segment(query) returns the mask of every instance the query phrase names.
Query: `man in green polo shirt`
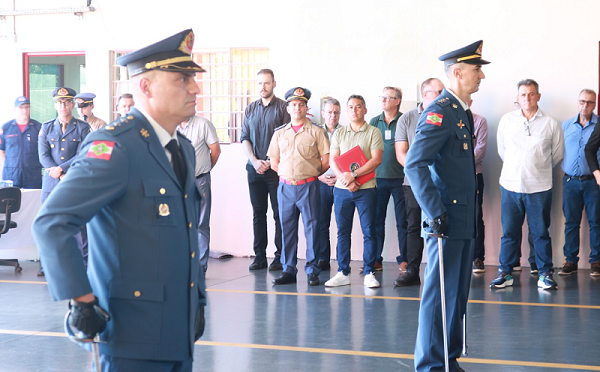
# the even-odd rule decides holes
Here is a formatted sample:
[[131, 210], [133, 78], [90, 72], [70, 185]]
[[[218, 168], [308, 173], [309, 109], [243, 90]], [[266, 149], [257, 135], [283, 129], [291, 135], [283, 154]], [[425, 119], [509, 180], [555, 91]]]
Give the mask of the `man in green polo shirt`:
[[370, 125], [379, 129], [383, 138], [384, 148], [381, 165], [376, 170], [377, 186], [377, 210], [375, 223], [376, 245], [376, 257], [375, 270], [382, 270], [382, 254], [385, 237], [385, 222], [389, 200], [392, 196], [395, 215], [399, 249], [399, 254], [396, 258], [401, 272], [406, 271], [407, 259], [407, 247], [406, 243], [407, 235], [407, 227], [403, 186], [404, 176], [403, 167], [397, 160], [395, 150], [395, 133], [398, 121], [402, 114], [399, 109], [402, 99], [402, 92], [399, 88], [387, 86], [383, 90], [380, 99], [383, 111], [381, 114], [371, 119]]
[[[337, 252], [338, 272], [335, 276], [325, 283], [325, 287], [336, 287], [350, 284], [351, 234], [355, 210], [358, 210], [363, 237], [363, 250], [364, 286], [371, 288], [379, 287], [380, 283], [375, 277], [376, 248], [375, 243], [376, 187], [376, 179], [372, 178], [363, 184], [358, 183], [358, 177], [371, 173], [379, 166], [384, 148], [381, 133], [375, 128], [367, 124], [364, 118], [367, 110], [364, 98], [359, 95], [350, 95], [347, 104], [347, 111], [350, 121], [350, 125], [337, 129], [331, 139], [330, 152], [330, 165], [337, 177], [334, 192], [334, 207], [338, 231]], [[353, 171], [342, 171], [336, 162], [336, 158], [355, 147], [359, 145], [368, 161], [362, 166]]]

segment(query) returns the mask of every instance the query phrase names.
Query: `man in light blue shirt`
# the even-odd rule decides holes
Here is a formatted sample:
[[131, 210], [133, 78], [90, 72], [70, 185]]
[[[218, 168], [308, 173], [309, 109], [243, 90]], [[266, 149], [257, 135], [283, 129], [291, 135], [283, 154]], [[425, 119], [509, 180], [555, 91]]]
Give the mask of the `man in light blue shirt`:
[[600, 211], [598, 204], [600, 197], [600, 190], [591, 172], [585, 156], [585, 148], [598, 121], [598, 116], [592, 112], [596, 106], [596, 94], [593, 90], [583, 89], [580, 93], [578, 103], [579, 114], [563, 123], [564, 141], [565, 150], [562, 168], [564, 172], [563, 183], [563, 208], [565, 219], [565, 243], [563, 249], [566, 260], [558, 275], [570, 275], [575, 274], [578, 268], [580, 237], [580, 225], [584, 207], [587, 215], [590, 233], [590, 263], [600, 261], [600, 229], [599, 225]]

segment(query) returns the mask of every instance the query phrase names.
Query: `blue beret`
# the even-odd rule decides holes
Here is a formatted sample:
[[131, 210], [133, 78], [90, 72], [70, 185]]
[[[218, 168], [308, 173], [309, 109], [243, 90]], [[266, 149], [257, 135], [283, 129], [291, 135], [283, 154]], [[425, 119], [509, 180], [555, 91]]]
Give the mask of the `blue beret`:
[[15, 107], [19, 107], [24, 104], [30, 104], [30, 102], [28, 98], [24, 96], [20, 96], [16, 98], [15, 103]]
[[484, 41], [480, 40], [469, 45], [464, 47], [445, 54], [437, 58], [441, 61], [443, 61], [445, 66], [447, 66], [462, 62], [463, 63], [475, 65], [483, 65], [491, 63], [482, 59], [482, 47]]
[[300, 87], [295, 87], [288, 90], [285, 94], [285, 99], [289, 102], [293, 100], [302, 100], [307, 101], [311, 98], [311, 93], [308, 89]]
[[93, 103], [93, 99], [97, 96], [95, 94], [91, 93], [81, 93], [74, 96], [75, 101], [77, 105], [77, 107], [81, 108], [86, 107]]
[[53, 90], [52, 95], [55, 101], [62, 98], [67, 99], [73, 99], [76, 94], [77, 94], [76, 91], [70, 88], [64, 87], [60, 87]]
[[163, 40], [117, 58], [116, 63], [121, 66], [126, 66], [130, 77], [155, 69], [163, 71], [176, 72], [205, 72], [205, 70], [193, 61], [191, 57], [194, 41], [194, 35], [193, 30], [189, 29], [180, 32]]

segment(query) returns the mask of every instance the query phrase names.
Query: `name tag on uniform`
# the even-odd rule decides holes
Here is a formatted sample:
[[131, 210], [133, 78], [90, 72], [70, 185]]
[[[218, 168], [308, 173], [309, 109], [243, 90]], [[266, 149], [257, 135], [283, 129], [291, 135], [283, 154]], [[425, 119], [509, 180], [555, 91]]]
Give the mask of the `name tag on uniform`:
[[391, 130], [386, 130], [385, 133], [385, 140], [389, 140], [393, 139], [391, 137]]

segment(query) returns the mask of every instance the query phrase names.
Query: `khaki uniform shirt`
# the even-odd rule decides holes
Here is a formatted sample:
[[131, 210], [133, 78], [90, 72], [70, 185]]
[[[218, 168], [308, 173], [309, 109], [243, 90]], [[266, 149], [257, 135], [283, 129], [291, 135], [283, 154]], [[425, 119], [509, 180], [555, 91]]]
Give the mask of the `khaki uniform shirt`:
[[91, 131], [95, 131], [100, 129], [106, 126], [107, 124], [105, 121], [97, 117], [93, 116], [87, 118], [87, 122], [90, 126], [91, 127]]
[[321, 164], [321, 159], [322, 155], [329, 154], [329, 142], [322, 128], [313, 124], [306, 118], [304, 126], [296, 133], [290, 123], [276, 130], [271, 140], [267, 155], [271, 158], [279, 159], [278, 175], [283, 178], [289, 181], [300, 181], [311, 177], [318, 176], [322, 173]]

